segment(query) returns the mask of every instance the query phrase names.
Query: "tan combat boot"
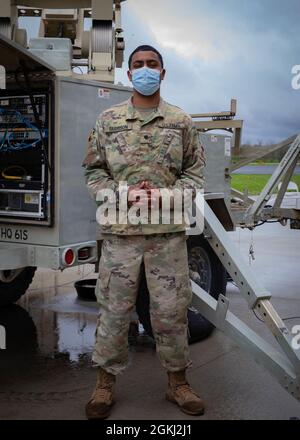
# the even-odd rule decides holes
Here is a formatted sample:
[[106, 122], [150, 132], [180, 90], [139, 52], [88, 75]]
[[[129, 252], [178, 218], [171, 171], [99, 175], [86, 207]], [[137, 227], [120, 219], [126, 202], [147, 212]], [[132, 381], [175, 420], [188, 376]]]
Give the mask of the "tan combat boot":
[[200, 415], [204, 414], [205, 407], [203, 401], [191, 388], [185, 377], [185, 370], [177, 372], [168, 372], [169, 386], [166, 395], [166, 399], [174, 403], [176, 403], [183, 412], [190, 415]]
[[98, 377], [96, 387], [93, 393], [91, 398], [86, 406], [86, 415], [88, 420], [95, 419], [104, 419], [110, 415], [111, 409], [115, 402], [115, 385], [116, 379], [115, 375], [111, 374], [107, 372], [103, 369], [99, 367]]

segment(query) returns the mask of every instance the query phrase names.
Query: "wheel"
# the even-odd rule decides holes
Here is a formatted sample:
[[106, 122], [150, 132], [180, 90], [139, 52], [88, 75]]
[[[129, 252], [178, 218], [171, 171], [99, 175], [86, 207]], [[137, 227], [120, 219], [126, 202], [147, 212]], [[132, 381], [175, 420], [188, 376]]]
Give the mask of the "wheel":
[[0, 307], [5, 306], [11, 304], [15, 302], [25, 293], [32, 281], [36, 268], [37, 267], [25, 267], [25, 268], [10, 270], [0, 270]]
[[191, 278], [213, 297], [217, 300], [220, 294], [225, 295], [226, 291], [227, 277], [227, 273], [221, 262], [203, 235], [198, 236], [190, 236], [187, 242], [188, 252], [188, 256]]
[[[217, 300], [220, 294], [226, 295], [227, 273], [218, 257], [212, 249], [207, 240], [202, 236], [190, 236], [187, 242], [188, 250], [188, 258], [191, 278], [202, 288]], [[200, 341], [208, 337], [212, 332], [215, 326], [198, 312], [198, 311], [191, 307], [188, 311], [189, 331], [189, 342], [191, 343]]]
[[[203, 235], [199, 236], [190, 236], [187, 242], [188, 252], [188, 259], [191, 276], [192, 279], [217, 300], [221, 292], [224, 296], [226, 292], [226, 271], [218, 258]], [[196, 310], [191, 307], [188, 311], [188, 321], [189, 343], [197, 342], [206, 338], [212, 333], [214, 326]], [[136, 310], [140, 321], [143, 326], [145, 331], [149, 336], [153, 337], [149, 307], [149, 292], [147, 286], [144, 268], [142, 264], [141, 278], [139, 292], [136, 303]]]

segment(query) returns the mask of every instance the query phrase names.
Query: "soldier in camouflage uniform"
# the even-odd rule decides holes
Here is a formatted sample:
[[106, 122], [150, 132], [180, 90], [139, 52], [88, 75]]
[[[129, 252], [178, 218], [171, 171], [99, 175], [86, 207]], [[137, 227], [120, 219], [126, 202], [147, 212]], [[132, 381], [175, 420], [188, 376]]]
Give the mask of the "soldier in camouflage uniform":
[[[187, 310], [192, 298], [188, 266], [186, 242], [186, 221], [174, 224], [171, 213], [170, 223], [165, 225], [160, 214], [158, 225], [140, 222], [136, 224], [112, 222], [101, 226], [103, 240], [96, 291], [97, 299], [101, 307], [101, 314], [98, 320], [93, 362], [100, 368], [96, 388], [86, 407], [86, 414], [89, 419], [107, 417], [115, 401], [114, 390], [116, 375], [124, 371], [128, 361], [128, 332], [131, 313], [135, 305], [139, 284], [141, 263], [144, 262], [150, 301], [151, 322], [156, 342], [158, 356], [169, 377], [169, 387], [166, 395], [167, 399], [179, 405], [180, 409], [189, 414], [204, 414], [203, 400], [190, 388], [185, 376], [185, 370], [191, 364], [188, 351], [187, 322]], [[161, 201], [161, 188], [167, 188], [171, 191], [189, 189], [195, 192], [203, 188], [203, 169], [205, 165], [204, 151], [191, 118], [179, 108], [169, 104], [160, 97], [160, 83], [165, 74], [161, 55], [152, 46], [139, 46], [130, 57], [128, 75], [133, 84], [134, 89], [132, 98], [103, 112], [98, 119], [89, 140], [88, 151], [83, 163], [87, 186], [95, 201], [100, 190], [111, 189], [116, 196], [117, 210], [120, 210], [119, 182], [127, 182], [128, 188], [128, 207], [148, 206]], [[153, 84], [159, 75], [157, 90], [145, 87]], [[174, 204], [171, 199], [171, 210]], [[98, 206], [104, 203], [97, 201]]]

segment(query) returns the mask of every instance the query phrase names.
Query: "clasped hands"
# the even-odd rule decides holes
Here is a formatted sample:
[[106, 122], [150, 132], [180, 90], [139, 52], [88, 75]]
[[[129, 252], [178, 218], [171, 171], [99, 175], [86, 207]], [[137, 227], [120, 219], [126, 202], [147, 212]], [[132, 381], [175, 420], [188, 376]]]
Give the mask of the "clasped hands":
[[131, 206], [143, 207], [147, 207], [151, 210], [151, 207], [160, 206], [161, 198], [160, 190], [154, 186], [151, 182], [147, 181], [142, 181], [137, 184], [128, 186], [128, 205]]

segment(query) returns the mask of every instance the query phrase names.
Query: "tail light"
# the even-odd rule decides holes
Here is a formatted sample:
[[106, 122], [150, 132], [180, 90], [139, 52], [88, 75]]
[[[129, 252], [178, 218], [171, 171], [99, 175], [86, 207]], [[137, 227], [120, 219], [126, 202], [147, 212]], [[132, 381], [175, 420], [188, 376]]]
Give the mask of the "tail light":
[[73, 250], [70, 248], [65, 250], [62, 257], [63, 261], [66, 266], [71, 266], [74, 262], [75, 258], [75, 254]]
[[91, 255], [91, 248], [89, 247], [85, 247], [78, 250], [78, 260], [82, 260], [81, 261], [89, 259]]

